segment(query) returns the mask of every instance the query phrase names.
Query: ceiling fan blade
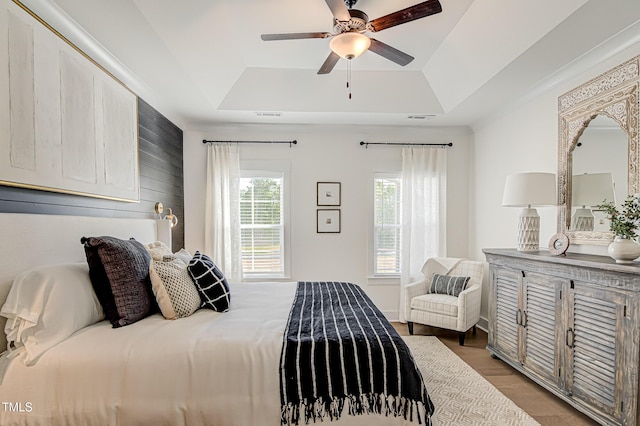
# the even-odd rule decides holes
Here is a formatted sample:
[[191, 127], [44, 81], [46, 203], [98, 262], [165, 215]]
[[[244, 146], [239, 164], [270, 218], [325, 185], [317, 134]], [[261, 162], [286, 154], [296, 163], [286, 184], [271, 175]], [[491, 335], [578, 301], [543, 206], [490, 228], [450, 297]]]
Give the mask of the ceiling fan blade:
[[369, 26], [372, 32], [376, 32], [395, 26], [435, 14], [442, 12], [442, 6], [438, 0], [428, 0], [423, 2], [373, 20], [369, 21]]
[[408, 65], [415, 58], [405, 53], [386, 44], [375, 39], [371, 38], [371, 44], [369, 50], [390, 60], [402, 66]]
[[331, 36], [331, 33], [325, 32], [309, 32], [307, 33], [295, 33], [273, 34], [262, 34], [260, 38], [264, 41], [288, 40], [297, 39], [302, 39], [325, 38]]
[[344, 2], [344, 0], [325, 0], [333, 15], [338, 21], [349, 21], [351, 18], [349, 11]]
[[318, 71], [317, 74], [326, 74], [330, 73], [337, 63], [340, 58], [341, 57], [332, 51], [331, 52], [321, 67]]

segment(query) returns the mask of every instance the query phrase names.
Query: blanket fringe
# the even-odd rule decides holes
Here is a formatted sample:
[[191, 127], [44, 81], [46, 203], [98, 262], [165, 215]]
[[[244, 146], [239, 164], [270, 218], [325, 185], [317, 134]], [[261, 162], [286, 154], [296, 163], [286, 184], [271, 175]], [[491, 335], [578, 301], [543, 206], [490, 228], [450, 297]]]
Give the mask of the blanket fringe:
[[345, 410], [345, 403], [347, 407], [347, 413], [352, 416], [370, 414], [378, 414], [388, 416], [401, 417], [413, 423], [415, 417], [420, 425], [431, 426], [431, 417], [422, 401], [413, 400], [403, 397], [389, 395], [369, 393], [360, 395], [348, 395], [344, 397], [335, 397], [326, 400], [321, 397], [311, 401], [306, 399], [295, 405], [290, 403], [281, 406], [281, 425], [292, 426], [300, 425], [302, 414], [304, 418], [304, 424], [322, 422], [328, 417], [331, 421], [339, 419]]

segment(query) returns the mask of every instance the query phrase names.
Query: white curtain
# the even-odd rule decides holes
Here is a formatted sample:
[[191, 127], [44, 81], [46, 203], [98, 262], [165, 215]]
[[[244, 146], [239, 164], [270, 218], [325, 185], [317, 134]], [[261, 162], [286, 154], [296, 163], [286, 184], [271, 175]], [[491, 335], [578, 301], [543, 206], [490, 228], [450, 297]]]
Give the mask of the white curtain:
[[205, 207], [205, 254], [209, 255], [230, 282], [238, 282], [242, 280], [241, 237], [240, 232], [239, 180], [240, 175], [238, 146], [231, 144], [208, 144], [207, 173]]
[[446, 176], [447, 150], [442, 148], [407, 147], [402, 150], [402, 209], [401, 242], [401, 277], [399, 318], [401, 322], [406, 322], [405, 313], [405, 293], [404, 289], [406, 285], [422, 277], [421, 268], [429, 257], [446, 256]]

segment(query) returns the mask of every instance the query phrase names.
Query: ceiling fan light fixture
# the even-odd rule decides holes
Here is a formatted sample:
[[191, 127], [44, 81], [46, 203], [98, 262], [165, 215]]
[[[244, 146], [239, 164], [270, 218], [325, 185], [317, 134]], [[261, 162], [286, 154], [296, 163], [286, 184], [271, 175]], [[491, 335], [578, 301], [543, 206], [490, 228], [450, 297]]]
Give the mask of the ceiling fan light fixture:
[[370, 48], [371, 40], [366, 36], [358, 32], [346, 32], [331, 38], [330, 45], [331, 50], [342, 58], [350, 60], [356, 58]]

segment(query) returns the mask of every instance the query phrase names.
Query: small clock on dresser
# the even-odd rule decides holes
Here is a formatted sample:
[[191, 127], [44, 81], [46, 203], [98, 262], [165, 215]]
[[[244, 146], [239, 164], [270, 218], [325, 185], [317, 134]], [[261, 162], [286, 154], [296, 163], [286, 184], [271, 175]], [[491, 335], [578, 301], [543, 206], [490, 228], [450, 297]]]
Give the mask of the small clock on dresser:
[[569, 239], [567, 235], [563, 233], [557, 233], [551, 237], [548, 248], [550, 253], [555, 256], [565, 254], [569, 246]]

